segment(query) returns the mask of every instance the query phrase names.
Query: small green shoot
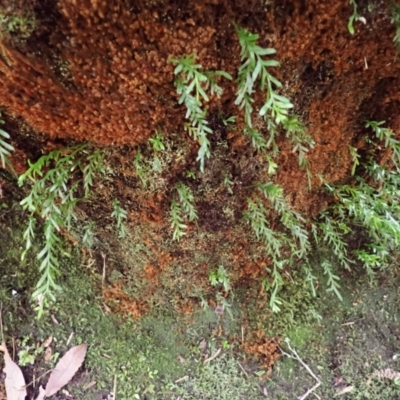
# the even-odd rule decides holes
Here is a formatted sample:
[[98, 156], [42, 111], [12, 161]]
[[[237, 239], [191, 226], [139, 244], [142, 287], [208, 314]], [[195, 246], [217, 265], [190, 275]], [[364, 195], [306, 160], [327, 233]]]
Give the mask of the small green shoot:
[[122, 208], [119, 201], [115, 198], [113, 201], [113, 210], [111, 214], [112, 217], [115, 218], [117, 225], [118, 233], [118, 237], [122, 239], [126, 237], [127, 232], [126, 227], [124, 222], [127, 218], [127, 211]]
[[135, 168], [136, 174], [136, 175], [141, 181], [143, 186], [146, 187], [147, 182], [144, 176], [143, 156], [139, 148], [138, 147], [133, 163]]
[[196, 175], [195, 172], [191, 171], [187, 171], [186, 177], [187, 175], [187, 177], [195, 180], [196, 179]]
[[211, 152], [210, 147], [211, 145], [208, 136], [212, 131], [208, 124], [207, 118], [207, 111], [203, 106], [202, 101], [209, 102], [209, 97], [207, 91], [212, 95], [219, 97], [222, 93], [222, 88], [217, 84], [217, 80], [220, 76], [231, 80], [232, 78], [229, 74], [224, 71], [201, 71], [202, 66], [196, 62], [194, 54], [178, 59], [171, 59], [168, 61], [177, 65], [174, 71], [176, 77], [175, 84], [177, 92], [180, 97], [178, 102], [185, 105], [187, 111], [185, 116], [190, 122], [184, 127], [194, 139], [197, 140], [200, 146], [198, 153], [197, 159], [200, 163], [200, 170], [204, 172], [205, 159], [210, 157]]
[[223, 287], [224, 291], [228, 292], [231, 290], [230, 279], [228, 274], [224, 267], [225, 266], [220, 265], [217, 270], [211, 270], [209, 274], [209, 280], [211, 285], [213, 286], [217, 286], [221, 285]]
[[228, 176], [226, 175], [225, 175], [223, 183], [227, 190], [229, 194], [233, 195], [234, 194], [233, 190], [234, 182], [230, 180]]
[[227, 118], [226, 119], [222, 118], [222, 123], [223, 121], [224, 126], [229, 126], [230, 124], [234, 124], [236, 121], [236, 116], [231, 116]]
[[361, 165], [360, 164], [359, 159], [360, 159], [360, 155], [358, 154], [357, 149], [351, 146], [349, 146], [350, 155], [352, 160], [353, 164], [352, 163], [351, 175], [354, 176], [357, 166]]
[[358, 13], [358, 6], [356, 0], [350, 0], [350, 5], [354, 6], [353, 7], [353, 13], [349, 19], [348, 24], [348, 31], [353, 35], [355, 32], [354, 26], [354, 22], [359, 20], [360, 19], [360, 15]]
[[173, 200], [171, 204], [170, 216], [172, 221], [171, 226], [173, 230], [173, 240], [178, 240], [186, 234], [184, 230], [188, 227], [184, 222], [185, 218], [192, 222], [198, 219], [197, 212], [195, 206], [193, 194], [189, 187], [180, 182], [179, 181], [175, 187], [178, 195], [178, 200]]
[[157, 130], [154, 138], [150, 138], [149, 141], [151, 144], [154, 152], [158, 152], [165, 151], [165, 146], [163, 142], [163, 137], [160, 131]]

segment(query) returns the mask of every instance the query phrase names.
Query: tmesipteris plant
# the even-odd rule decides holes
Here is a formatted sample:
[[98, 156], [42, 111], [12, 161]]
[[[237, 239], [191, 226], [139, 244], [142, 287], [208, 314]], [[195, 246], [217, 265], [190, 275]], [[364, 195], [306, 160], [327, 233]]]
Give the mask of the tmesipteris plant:
[[[312, 228], [315, 240], [318, 244], [325, 244], [331, 249], [340, 265], [346, 269], [350, 269], [351, 255], [355, 256], [363, 265], [372, 282], [377, 269], [383, 269], [390, 265], [390, 260], [394, 251], [399, 249], [400, 241], [400, 208], [399, 204], [400, 192], [400, 181], [399, 177], [400, 167], [400, 143], [390, 129], [383, 127], [384, 122], [367, 121], [366, 128], [370, 128], [378, 140], [378, 144], [368, 136], [367, 141], [373, 145], [375, 150], [385, 147], [392, 152], [391, 163], [393, 164], [391, 169], [387, 167], [377, 164], [371, 155], [366, 164], [361, 164], [355, 149], [350, 149], [353, 159], [352, 175], [357, 167], [364, 169], [364, 175], [355, 177], [357, 183], [333, 186], [324, 181], [326, 189], [335, 196], [337, 202], [321, 215], [317, 224], [313, 224]], [[360, 248], [349, 253], [345, 238], [352, 230], [353, 226], [361, 226], [368, 237], [367, 243]], [[338, 291], [337, 276], [333, 274], [332, 263], [324, 262], [324, 271], [331, 283], [331, 290], [340, 297]]]
[[176, 191], [177, 195], [175, 199], [172, 200], [170, 213], [171, 219], [171, 226], [173, 230], [173, 240], [178, 240], [186, 234], [185, 230], [187, 227], [185, 220], [189, 220], [191, 222], [197, 220], [198, 217], [194, 202], [194, 196], [192, 192], [189, 187], [185, 185], [181, 182], [178, 182], [176, 186]]
[[[298, 212], [289, 207], [283, 196], [283, 188], [271, 182], [263, 184], [256, 184], [255, 186], [258, 190], [269, 202], [279, 217], [284, 229], [278, 232], [270, 227], [270, 212], [265, 206], [263, 200], [257, 195], [252, 199], [248, 199], [247, 209], [244, 214], [245, 218], [250, 224], [257, 238], [263, 242], [267, 253], [272, 261], [272, 268], [271, 273], [272, 279], [272, 283], [265, 281], [264, 284], [270, 293], [270, 306], [274, 312], [279, 312], [282, 301], [278, 296], [279, 289], [284, 285], [284, 280], [281, 272], [285, 265], [290, 264], [295, 256], [299, 259], [307, 255], [311, 247], [304, 219]], [[285, 257], [284, 253], [290, 251], [291, 257]]]
[[[240, 27], [236, 26], [236, 30], [238, 35], [241, 48], [240, 58], [242, 63], [239, 69], [237, 81], [238, 87], [237, 96], [235, 102], [244, 113], [245, 131], [251, 139], [253, 146], [265, 155], [271, 166], [273, 163], [267, 151], [271, 149], [275, 155], [279, 150], [275, 140], [279, 132], [280, 125], [287, 131], [287, 135], [294, 144], [294, 151], [299, 153], [299, 163], [302, 168], [309, 170], [305, 155], [309, 147], [313, 147], [314, 143], [310, 136], [306, 134], [304, 125], [300, 121], [298, 116], [289, 116], [289, 110], [294, 107], [289, 99], [277, 93], [277, 89], [282, 89], [282, 83], [270, 73], [269, 68], [281, 66], [278, 61], [271, 59], [265, 59], [265, 57], [275, 54], [276, 50], [272, 48], [264, 48], [256, 44], [260, 36]], [[265, 102], [257, 113], [265, 122], [270, 138], [265, 138], [253, 122], [253, 114], [254, 92], [258, 88], [265, 93]], [[275, 168], [270, 168], [271, 173]]]
[[115, 218], [117, 225], [118, 233], [118, 237], [122, 239], [123, 238], [125, 238], [127, 232], [126, 231], [126, 227], [124, 222], [127, 218], [127, 211], [122, 208], [119, 201], [116, 199], [114, 199], [113, 204], [113, 211], [111, 215], [111, 216]]
[[40, 316], [48, 302], [55, 300], [55, 292], [60, 290], [60, 286], [56, 282], [59, 271], [59, 257], [63, 252], [61, 247], [62, 243], [59, 235], [62, 230], [71, 230], [72, 223], [76, 218], [74, 210], [76, 205], [80, 199], [76, 196], [79, 189], [83, 189], [85, 197], [88, 196], [97, 174], [104, 171], [104, 159], [102, 154], [98, 149], [90, 153], [87, 145], [80, 145], [61, 150], [55, 150], [41, 157], [35, 163], [29, 162], [29, 169], [19, 177], [19, 184], [23, 185], [27, 180], [30, 184], [30, 193], [20, 202], [24, 209], [28, 211], [28, 226], [24, 233], [25, 247], [22, 257], [23, 258], [31, 247], [36, 235], [35, 225], [37, 216], [43, 220], [44, 234], [44, 246], [37, 256], [40, 261], [40, 277], [32, 297], [38, 301], [38, 312]]
[[197, 140], [200, 146], [198, 153], [197, 159], [200, 163], [200, 168], [203, 173], [204, 169], [205, 159], [210, 157], [210, 143], [208, 135], [212, 133], [212, 129], [209, 126], [207, 119], [207, 111], [204, 107], [202, 101], [209, 102], [209, 97], [208, 92], [219, 97], [222, 93], [222, 89], [217, 83], [218, 77], [224, 77], [227, 79], [233, 79], [230, 75], [224, 71], [202, 71], [202, 65], [197, 63], [193, 54], [179, 59], [170, 59], [169, 61], [176, 65], [174, 72], [175, 76], [175, 84], [177, 92], [180, 97], [178, 102], [185, 105], [186, 109], [186, 118], [189, 119], [189, 123], [185, 124], [185, 128], [194, 139]]

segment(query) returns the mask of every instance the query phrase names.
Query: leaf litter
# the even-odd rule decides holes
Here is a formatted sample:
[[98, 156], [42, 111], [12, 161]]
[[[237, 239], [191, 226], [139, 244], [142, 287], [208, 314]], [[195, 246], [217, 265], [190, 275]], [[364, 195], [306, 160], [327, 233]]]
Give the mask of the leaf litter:
[[[51, 396], [55, 394], [62, 388], [69, 383], [78, 370], [81, 366], [85, 358], [87, 350], [87, 344], [82, 344], [73, 347], [69, 350], [66, 353], [59, 361], [54, 369], [50, 375], [44, 394], [42, 398]], [[41, 400], [40, 393], [39, 396], [36, 400]]]
[[3, 370], [6, 375], [5, 381], [5, 385], [7, 397], [7, 400], [25, 400], [27, 393], [25, 386], [25, 380], [22, 372], [18, 365], [14, 362], [10, 356], [7, 348], [4, 342], [0, 345], [0, 349], [4, 354], [4, 358], [5, 366]]
[[[87, 348], [87, 344], [82, 344], [73, 347], [61, 358], [51, 373], [45, 389], [42, 385], [39, 388], [39, 393], [35, 400], [42, 400], [55, 394], [71, 381], [71, 380], [81, 366], [86, 356]], [[22, 371], [18, 365], [13, 361], [4, 342], [1, 343], [0, 349], [4, 354], [4, 358], [5, 366], [3, 370], [6, 375], [5, 381], [5, 385], [7, 400], [25, 400], [27, 395], [26, 384]]]

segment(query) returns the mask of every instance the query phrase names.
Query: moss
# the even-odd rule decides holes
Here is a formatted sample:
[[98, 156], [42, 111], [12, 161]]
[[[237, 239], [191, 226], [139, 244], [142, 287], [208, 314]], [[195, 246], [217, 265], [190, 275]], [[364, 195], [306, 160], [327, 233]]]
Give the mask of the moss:
[[[135, 394], [146, 399], [174, 398], [174, 393], [183, 393], [186, 399], [196, 398], [204, 390], [213, 398], [227, 398], [232, 395], [241, 398], [247, 393], [254, 393], [258, 390], [255, 382], [249, 383], [242, 375], [234, 358], [229, 352], [217, 360], [203, 367], [201, 361], [205, 355], [201, 354], [197, 345], [203, 338], [211, 338], [220, 322], [213, 310], [199, 311], [190, 323], [186, 318], [177, 318], [176, 313], [170, 313], [167, 307], [155, 307], [152, 314], [137, 321], [108, 314], [103, 306], [98, 273], [82, 265], [78, 252], [63, 261], [63, 290], [58, 296], [57, 300], [38, 321], [30, 300], [30, 291], [21, 291], [15, 296], [11, 296], [11, 288], [20, 288], [13, 284], [26, 285], [38, 276], [35, 262], [26, 265], [19, 263], [21, 246], [17, 246], [24, 228], [19, 219], [10, 217], [15, 226], [14, 230], [3, 230], [1, 234], [3, 239], [15, 245], [2, 252], [0, 300], [3, 304], [3, 312], [6, 340], [10, 345], [11, 335], [16, 339], [15, 348], [17, 356], [24, 348], [33, 355], [39, 344], [53, 335], [52, 354], [61, 355], [71, 346], [82, 343], [89, 343], [89, 348], [83, 369], [67, 388], [77, 399], [88, 400], [111, 392], [116, 377], [119, 399], [131, 400]], [[22, 367], [27, 380], [43, 374], [48, 368], [41, 352], [36, 354], [34, 364]], [[223, 325], [225, 334], [236, 331], [239, 327], [227, 318]], [[186, 375], [191, 376], [188, 381], [178, 385], [171, 383]], [[97, 385], [84, 391], [85, 385], [95, 380]], [[220, 345], [221, 337], [209, 343]], [[211, 356], [217, 348], [208, 348]], [[6, 271], [13, 265], [12, 273]]]
[[[316, 303], [316, 309], [323, 317], [321, 323], [304, 323], [286, 331], [286, 336], [291, 339], [291, 344], [302, 359], [321, 380], [321, 385], [315, 393], [322, 398], [331, 398], [342, 389], [352, 387], [351, 392], [340, 395], [342, 399], [395, 399], [398, 395], [398, 387], [393, 375], [400, 370], [400, 363], [396, 356], [400, 351], [400, 347], [397, 334], [399, 327], [399, 313], [400, 298], [397, 288], [400, 281], [394, 275], [390, 283], [386, 281], [374, 288], [368, 288], [367, 280], [356, 277], [349, 279], [347, 283], [350, 290], [346, 291], [343, 303], [333, 297], [325, 297]], [[283, 357], [275, 367], [269, 386], [273, 399], [287, 399], [287, 393], [300, 396], [316, 383], [308, 373], [297, 361]], [[383, 378], [385, 370], [387, 377], [391, 375], [393, 379]]]
[[264, 398], [259, 388], [254, 379], [248, 379], [241, 370], [237, 361], [231, 356], [224, 354], [215, 360], [200, 367], [195, 376], [188, 376], [180, 387], [172, 386], [176, 394], [164, 399], [201, 400], [212, 400], [216, 399], [225, 400], [236, 399], [234, 400], [260, 399]]

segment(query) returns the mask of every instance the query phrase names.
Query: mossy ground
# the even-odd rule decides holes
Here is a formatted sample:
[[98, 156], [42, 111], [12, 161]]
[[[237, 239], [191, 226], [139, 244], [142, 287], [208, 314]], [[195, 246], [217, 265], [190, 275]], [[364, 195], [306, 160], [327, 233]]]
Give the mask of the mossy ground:
[[[251, 359], [243, 350], [240, 337], [243, 327], [262, 330], [269, 336], [279, 335], [290, 338], [291, 344], [303, 360], [321, 380], [322, 384], [315, 392], [319, 398], [329, 399], [346, 387], [354, 387], [349, 393], [340, 395], [341, 399], [400, 399], [398, 382], [393, 377], [395, 372], [400, 371], [399, 310], [400, 300], [397, 289], [400, 279], [396, 274], [381, 280], [371, 289], [366, 280], [349, 276], [346, 288], [342, 291], [344, 298], [341, 303], [330, 293], [314, 300], [310, 297], [301, 276], [295, 276], [292, 285], [288, 285], [285, 292], [288, 306], [284, 307], [281, 314], [262, 314], [256, 304], [246, 303], [244, 293], [238, 292], [232, 304], [233, 319], [228, 315], [218, 316], [213, 309], [199, 309], [190, 315], [179, 315], [167, 304], [154, 308], [153, 312], [140, 319], [110, 314], [105, 306], [101, 290], [101, 273], [82, 264], [79, 253], [63, 260], [63, 291], [54, 305], [38, 321], [30, 300], [31, 284], [36, 278], [34, 257], [28, 258], [25, 263], [20, 263], [22, 218], [16, 206], [6, 205], [3, 210], [1, 240], [10, 245], [1, 247], [1, 296], [6, 343], [15, 354], [16, 361], [24, 348], [32, 355], [41, 343], [53, 335], [53, 354], [62, 355], [71, 345], [88, 342], [89, 348], [84, 366], [62, 395], [60, 399], [103, 400], [112, 392], [116, 379], [117, 399], [295, 399], [314, 385], [313, 379], [298, 362], [283, 356], [267, 375], [263, 370], [261, 357]], [[46, 372], [55, 361], [45, 364], [43, 351], [36, 356], [34, 364], [22, 367], [28, 382]], [[222, 351], [218, 356], [204, 365], [204, 360], [216, 353], [220, 347]], [[85, 390], [91, 382], [97, 383]]]
[[[11, 246], [1, 246], [1, 283], [0, 300], [2, 304], [5, 339], [17, 362], [21, 363], [21, 353], [34, 355], [34, 363], [22, 366], [27, 382], [45, 373], [56, 363], [56, 354], [61, 355], [72, 345], [88, 342], [89, 348], [84, 366], [62, 395], [62, 399], [98, 400], [105, 399], [113, 390], [115, 380], [117, 384], [117, 399], [163, 399], [182, 398], [186, 399], [209, 398], [260, 398], [257, 377], [247, 379], [236, 361], [238, 355], [231, 351], [228, 338], [238, 327], [230, 318], [224, 321], [211, 309], [198, 310], [191, 318], [171, 313], [170, 307], [155, 307], [154, 312], [138, 320], [133, 320], [130, 316], [112, 315], [104, 302], [101, 289], [101, 275], [81, 263], [80, 253], [76, 253], [62, 261], [62, 271], [63, 291], [58, 294], [57, 303], [52, 305], [44, 314], [41, 319], [37, 319], [31, 299], [32, 284], [37, 278], [37, 263], [33, 255], [24, 263], [19, 262], [22, 248], [23, 217], [7, 206], [3, 207], [1, 241]], [[54, 358], [48, 363], [44, 363], [44, 351], [36, 351], [49, 336], [53, 337], [52, 349]], [[224, 340], [225, 348], [219, 357], [204, 364], [204, 360], [216, 353]], [[39, 382], [44, 383], [47, 378], [42, 378], [28, 388], [30, 396], [37, 392]], [[214, 334], [220, 325], [225, 333]], [[84, 390], [91, 382], [97, 382], [94, 386]]]
[[[398, 292], [399, 276], [387, 276], [373, 287], [369, 287], [367, 281], [350, 282], [350, 289], [344, 292], [343, 302], [329, 296], [318, 301], [317, 309], [321, 316], [321, 320], [313, 324], [301, 324], [285, 332], [292, 346], [298, 353], [302, 359], [320, 379], [323, 384], [314, 392], [322, 399], [330, 399], [336, 395], [343, 400], [358, 399], [400, 399], [400, 384], [396, 377], [400, 369], [399, 355], [400, 351], [399, 331], [400, 327], [399, 316], [400, 297]], [[268, 388], [271, 398], [276, 399], [294, 398], [303, 394], [316, 383], [300, 363], [284, 356], [274, 370]]]

